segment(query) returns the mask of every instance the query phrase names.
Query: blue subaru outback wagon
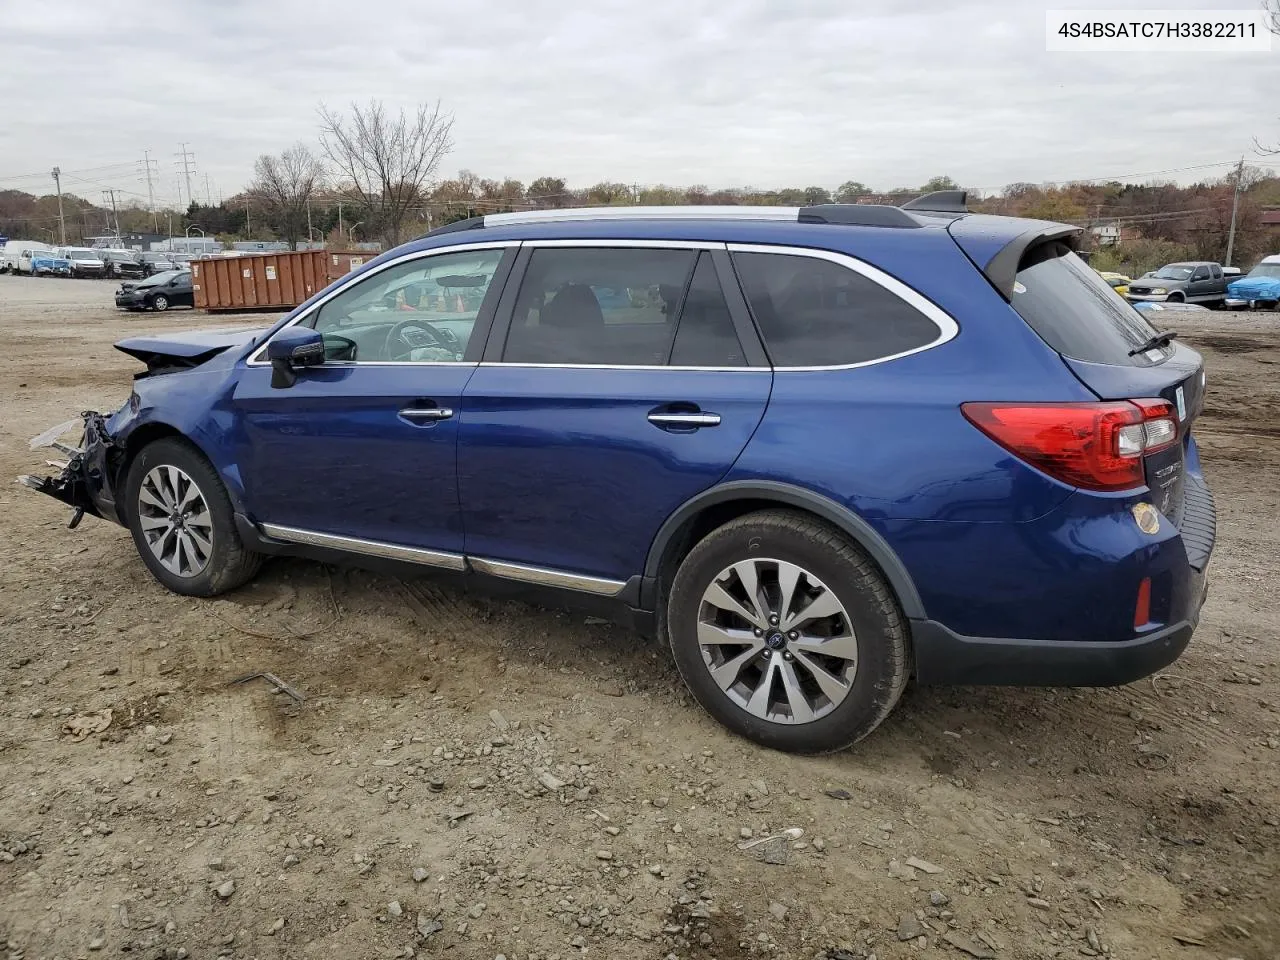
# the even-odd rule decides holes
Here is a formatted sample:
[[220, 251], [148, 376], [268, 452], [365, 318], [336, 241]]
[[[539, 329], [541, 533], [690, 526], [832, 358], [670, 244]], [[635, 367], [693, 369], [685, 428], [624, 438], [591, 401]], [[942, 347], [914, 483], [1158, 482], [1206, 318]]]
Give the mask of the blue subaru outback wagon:
[[218, 331], [128, 339], [116, 346], [144, 362], [127, 404], [111, 415], [84, 414], [83, 438], [59, 476], [23, 480], [74, 508], [129, 527], [141, 558], [159, 581], [175, 592], [208, 597], [241, 586], [269, 554], [432, 569], [594, 606], [667, 638], [682, 676], [703, 707], [729, 728], [770, 747], [806, 753], [840, 749], [867, 735], [888, 715], [912, 676], [921, 684], [1109, 685], [1129, 682], [1170, 664], [1189, 643], [1203, 600], [1216, 519], [1191, 430], [1206, 390], [1201, 356], [1150, 325], [1072, 252], [1078, 229], [1058, 223], [968, 214], [962, 194], [943, 193], [904, 206], [827, 205], [804, 208], [617, 208], [507, 213], [456, 223], [389, 252], [322, 291], [268, 330]]

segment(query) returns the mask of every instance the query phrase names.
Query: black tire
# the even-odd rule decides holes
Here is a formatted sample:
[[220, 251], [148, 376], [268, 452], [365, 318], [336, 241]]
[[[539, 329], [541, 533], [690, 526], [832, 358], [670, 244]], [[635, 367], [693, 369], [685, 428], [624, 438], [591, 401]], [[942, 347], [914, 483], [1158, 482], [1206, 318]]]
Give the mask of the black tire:
[[[693, 547], [675, 574], [667, 602], [665, 626], [677, 666], [691, 693], [715, 719], [736, 733], [765, 746], [792, 753], [817, 754], [843, 750], [867, 736], [889, 715], [901, 696], [911, 673], [908, 627], [895, 598], [876, 565], [861, 550], [833, 528], [807, 514], [786, 510], [770, 510], [745, 515], [713, 531]], [[806, 723], [777, 722], [750, 713], [727, 695], [712, 677], [698, 640], [698, 623], [705, 592], [717, 576], [730, 565], [753, 558], [769, 558], [797, 565], [818, 578], [843, 606], [857, 644], [857, 666], [847, 695], [825, 715]]]
[[157, 294], [149, 300], [149, 306], [159, 312], [165, 312], [169, 307], [169, 300], [164, 294]]
[[1185, 299], [1183, 294], [1176, 292], [1168, 295], [1168, 302], [1175, 303], [1183, 303]]
[[[177, 438], [164, 438], [149, 444], [140, 451], [129, 467], [122, 506], [139, 555], [155, 578], [173, 592], [189, 596], [210, 597], [235, 589], [251, 579], [261, 566], [263, 556], [245, 547], [235, 526], [233, 508], [224, 486], [203, 454], [187, 442]], [[153, 552], [143, 532], [139, 496], [144, 479], [154, 468], [163, 466], [175, 466], [193, 480], [204, 500], [211, 518], [212, 548], [203, 569], [191, 576], [182, 576], [165, 567]]]

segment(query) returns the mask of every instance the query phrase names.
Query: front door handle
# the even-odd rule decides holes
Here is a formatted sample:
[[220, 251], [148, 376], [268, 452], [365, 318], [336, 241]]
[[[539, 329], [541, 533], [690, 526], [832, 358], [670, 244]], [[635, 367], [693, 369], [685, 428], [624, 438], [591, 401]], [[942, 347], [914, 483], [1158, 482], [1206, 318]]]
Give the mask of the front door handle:
[[718, 426], [721, 422], [720, 414], [708, 412], [664, 412], [656, 411], [648, 414], [647, 418], [649, 422], [663, 429], [695, 429]]
[[454, 414], [453, 409], [448, 407], [407, 407], [399, 411], [399, 416], [404, 419], [418, 424], [427, 424], [451, 418]]

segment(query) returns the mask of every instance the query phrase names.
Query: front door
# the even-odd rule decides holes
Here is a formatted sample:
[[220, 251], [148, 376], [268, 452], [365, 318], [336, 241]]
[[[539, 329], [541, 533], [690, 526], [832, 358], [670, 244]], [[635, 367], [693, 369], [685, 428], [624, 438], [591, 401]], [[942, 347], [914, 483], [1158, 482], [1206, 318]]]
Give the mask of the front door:
[[482, 571], [608, 593], [642, 570], [646, 554], [661, 523], [688, 499], [715, 484], [728, 472], [763, 416], [773, 376], [744, 311], [730, 311], [720, 280], [729, 268], [723, 245], [611, 248], [602, 241], [592, 245], [526, 243], [527, 267], [519, 284], [513, 275], [482, 365], [464, 390], [459, 472], [468, 558]]
[[492, 247], [420, 253], [358, 276], [298, 320], [324, 334], [326, 362], [300, 372], [293, 387], [272, 388], [270, 367], [256, 353], [235, 391], [236, 421], [243, 424], [239, 460], [250, 511], [267, 532], [286, 539], [431, 563], [431, 551], [443, 552], [449, 562], [460, 557], [463, 545], [456, 470], [456, 448], [464, 387], [474, 371], [514, 249]]

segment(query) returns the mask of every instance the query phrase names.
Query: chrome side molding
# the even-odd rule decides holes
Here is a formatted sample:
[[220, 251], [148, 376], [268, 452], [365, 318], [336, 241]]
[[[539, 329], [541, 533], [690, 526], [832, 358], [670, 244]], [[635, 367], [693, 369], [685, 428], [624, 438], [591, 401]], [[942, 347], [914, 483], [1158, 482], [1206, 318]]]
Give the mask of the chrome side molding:
[[267, 536], [284, 541], [415, 563], [423, 565], [459, 571], [467, 569], [466, 559], [460, 554], [451, 553], [313, 531], [267, 523], [261, 523], [260, 528]]
[[426, 566], [459, 571], [471, 570], [485, 575], [604, 596], [616, 596], [625, 588], [626, 582], [529, 565], [351, 537], [296, 528], [270, 523], [259, 523], [259, 528], [263, 534], [276, 540], [413, 563]]

